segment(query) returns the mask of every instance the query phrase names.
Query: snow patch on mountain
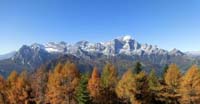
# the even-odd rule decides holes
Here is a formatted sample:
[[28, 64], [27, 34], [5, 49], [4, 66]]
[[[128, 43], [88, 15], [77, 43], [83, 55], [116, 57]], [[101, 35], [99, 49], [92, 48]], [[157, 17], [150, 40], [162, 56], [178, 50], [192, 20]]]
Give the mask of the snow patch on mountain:
[[129, 35], [126, 35], [122, 37], [123, 42], [124, 41], [128, 41], [132, 39], [133, 38]]

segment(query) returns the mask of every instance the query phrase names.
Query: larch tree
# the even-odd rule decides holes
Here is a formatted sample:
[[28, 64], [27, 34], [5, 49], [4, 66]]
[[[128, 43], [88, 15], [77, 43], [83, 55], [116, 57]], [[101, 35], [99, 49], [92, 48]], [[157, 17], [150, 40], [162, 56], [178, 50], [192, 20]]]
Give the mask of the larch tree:
[[134, 82], [131, 89], [129, 90], [132, 96], [131, 97], [131, 103], [134, 104], [147, 104], [149, 103], [151, 99], [148, 98], [150, 98], [149, 95], [149, 87], [147, 74], [143, 71], [139, 73], [134, 76]]
[[31, 89], [31, 87], [28, 81], [27, 73], [28, 72], [24, 71], [19, 75], [18, 76], [17, 72], [14, 71], [12, 72], [11, 73], [7, 80], [7, 91], [6, 93], [8, 98], [8, 102], [12, 104], [24, 104], [28, 102], [30, 97]]
[[63, 68], [63, 65], [60, 63], [58, 63], [54, 69], [54, 70], [49, 72], [48, 79], [47, 87], [46, 96], [45, 102], [47, 103], [54, 104], [63, 104], [61, 103], [68, 100], [66, 98], [65, 100], [65, 95], [66, 97], [65, 93], [62, 92], [65, 92], [61, 90], [63, 90], [62, 88], [64, 84], [65, 83], [61, 83], [61, 80], [63, 80], [63, 76], [62, 76], [61, 72]]
[[75, 103], [74, 101], [72, 102], [75, 93], [75, 89], [78, 84], [79, 78], [79, 74], [76, 65], [72, 63], [68, 62], [64, 65], [64, 66], [60, 64], [57, 65], [52, 73], [49, 74], [49, 77], [47, 87], [48, 88], [47, 95], [47, 102], [54, 104], [68, 104]]
[[66, 92], [68, 99], [68, 103], [74, 103], [75, 101], [75, 90], [79, 83], [80, 75], [76, 65], [74, 63], [68, 62], [64, 65], [62, 72], [62, 73], [64, 76], [65, 81], [64, 79], [63, 82], [64, 83], [66, 83], [64, 87], [64, 90], [66, 90]]
[[22, 71], [24, 72], [21, 72], [17, 80], [16, 86], [17, 94], [17, 98], [19, 99], [19, 103], [17, 104], [27, 104], [29, 102], [31, 95], [30, 95], [32, 91], [30, 84], [28, 80], [28, 78], [27, 71]]
[[158, 96], [157, 92], [158, 94], [161, 89], [161, 85], [159, 81], [158, 77], [157, 77], [154, 69], [152, 69], [148, 76], [149, 91], [149, 97], [150, 101], [149, 104], [157, 104], [161, 103], [159, 100], [159, 94]]
[[132, 95], [130, 91], [131, 89], [132, 91], [132, 87], [134, 83], [133, 73], [130, 69], [128, 70], [124, 73], [122, 77], [119, 81], [117, 85], [115, 90], [118, 97], [121, 99], [122, 103], [129, 103]]
[[180, 103], [183, 104], [200, 104], [200, 75], [198, 67], [195, 65], [193, 65], [187, 72], [184, 76], [181, 82], [181, 87], [180, 92], [182, 96], [180, 100]]
[[149, 87], [146, 73], [144, 72], [143, 71], [137, 74], [133, 74], [131, 70], [129, 70], [125, 73], [124, 73], [116, 88], [116, 92], [119, 98], [120, 98], [124, 101], [123, 103], [140, 104], [148, 104], [150, 100], [149, 99]]
[[5, 92], [6, 88], [5, 90], [6, 86], [6, 82], [4, 78], [0, 75], [0, 104], [6, 104], [6, 96]]
[[8, 77], [6, 83], [6, 94], [8, 101], [8, 103], [14, 104], [18, 104], [18, 98], [16, 85], [18, 77], [18, 75], [16, 71], [12, 71]]
[[89, 80], [88, 85], [88, 90], [92, 99], [94, 100], [92, 101], [99, 104], [100, 102], [101, 104], [102, 96], [102, 89], [100, 76], [98, 71], [96, 67], [94, 67], [91, 77]]
[[180, 95], [179, 91], [180, 87], [181, 73], [179, 69], [176, 64], [171, 64], [168, 69], [165, 75], [164, 79], [165, 85], [162, 86], [162, 89], [159, 94], [160, 98], [160, 100], [167, 104], [179, 104]]
[[117, 98], [117, 97], [115, 93], [115, 89], [118, 79], [116, 68], [112, 65], [110, 64], [106, 64], [103, 70], [101, 77], [101, 81], [103, 89], [103, 93], [104, 97], [103, 100], [104, 98], [104, 103], [110, 104], [114, 103], [115, 100], [116, 102]]
[[34, 100], [38, 103], [36, 104], [41, 104], [45, 103], [45, 96], [46, 90], [48, 79], [48, 73], [43, 65], [42, 67], [41, 67], [32, 75], [31, 80], [32, 84], [31, 82], [31, 86], [33, 90], [33, 94], [32, 95], [34, 96]]

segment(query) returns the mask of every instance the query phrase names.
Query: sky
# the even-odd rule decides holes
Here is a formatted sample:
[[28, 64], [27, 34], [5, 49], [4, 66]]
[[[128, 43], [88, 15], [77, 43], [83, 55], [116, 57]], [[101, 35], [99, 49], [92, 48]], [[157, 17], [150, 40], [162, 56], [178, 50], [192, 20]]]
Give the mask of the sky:
[[91, 42], [101, 42], [111, 40], [117, 37], [128, 34], [141, 43], [146, 43], [156, 45], [161, 48], [169, 50], [176, 48], [185, 51], [200, 51], [200, 0], [0, 0], [0, 55], [14, 50], [18, 50], [23, 44], [41, 43], [67, 41], [65, 42], [74, 43], [81, 40], [87, 40]]

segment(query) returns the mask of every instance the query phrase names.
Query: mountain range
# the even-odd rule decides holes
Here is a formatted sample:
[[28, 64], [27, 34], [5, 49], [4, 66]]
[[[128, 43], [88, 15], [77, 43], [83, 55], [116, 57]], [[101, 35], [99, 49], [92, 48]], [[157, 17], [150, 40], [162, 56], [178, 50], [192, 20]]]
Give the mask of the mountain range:
[[76, 63], [79, 67], [81, 71], [86, 71], [91, 70], [92, 66], [97, 66], [100, 70], [107, 62], [114, 64], [117, 68], [120, 73], [124, 72], [127, 69], [132, 67], [136, 61], [140, 61], [142, 64], [144, 69], [148, 71], [152, 68], [156, 70], [158, 74], [162, 72], [164, 65], [172, 63], [176, 63], [182, 69], [183, 73], [190, 65], [195, 64], [200, 65], [200, 60], [197, 56], [199, 55], [190, 52], [184, 53], [177, 49], [174, 49], [170, 51], [152, 45], [146, 44], [142, 44], [138, 42], [130, 36], [126, 35], [127, 36], [120, 37], [107, 42], [91, 43], [87, 41], [80, 41], [74, 44], [70, 44], [66, 42], [61, 42], [57, 43], [53, 42], [50, 42], [46, 44], [41, 44], [35, 43], [29, 46], [24, 45], [16, 52], [11, 53], [13, 54], [8, 54], [7, 57], [0, 56], [0, 73], [6, 76], [13, 70], [21, 71], [25, 69], [29, 71], [34, 71], [42, 65], [50, 66], [56, 65], [54, 64], [60, 62], [72, 61]]

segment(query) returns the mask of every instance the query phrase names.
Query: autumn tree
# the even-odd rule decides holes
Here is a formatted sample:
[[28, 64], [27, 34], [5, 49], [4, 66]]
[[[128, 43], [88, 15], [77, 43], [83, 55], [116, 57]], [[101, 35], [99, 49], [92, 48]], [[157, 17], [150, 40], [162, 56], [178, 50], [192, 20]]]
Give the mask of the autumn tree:
[[33, 92], [32, 96], [34, 97], [34, 99], [37, 103], [38, 104], [44, 104], [45, 102], [45, 96], [46, 90], [48, 79], [48, 73], [43, 65], [41, 68], [40, 68], [32, 75], [31, 80], [32, 83], [31, 84], [32, 90], [33, 88]]
[[91, 77], [89, 80], [88, 84], [88, 88], [90, 95], [93, 100], [94, 103], [99, 103], [97, 104], [101, 103], [102, 97], [102, 92], [101, 81], [99, 73], [96, 67], [93, 69], [93, 71]]
[[109, 64], [106, 64], [103, 70], [101, 77], [102, 87], [103, 87], [104, 103], [110, 104], [115, 103], [113, 102], [117, 100], [117, 97], [115, 93], [115, 89], [117, 82], [117, 76], [118, 78], [116, 69], [113, 65]]
[[29, 81], [27, 73], [27, 71], [22, 71], [24, 72], [21, 72], [17, 80], [16, 87], [17, 93], [18, 99], [19, 97], [19, 102], [23, 104], [29, 101], [31, 92], [32, 91]]
[[62, 94], [60, 90], [61, 90], [61, 81], [60, 83], [61, 77], [61, 71], [63, 67], [62, 64], [58, 63], [54, 69], [52, 73], [52, 71], [49, 72], [48, 78], [47, 89], [46, 96], [45, 100], [47, 100], [44, 102], [48, 103], [52, 103], [54, 104], [61, 103], [62, 100], [65, 100], [58, 97], [62, 95], [60, 94]]
[[68, 62], [64, 65], [64, 66], [60, 64], [57, 65], [52, 73], [49, 74], [49, 77], [47, 87], [48, 88], [47, 95], [47, 101], [53, 104], [66, 104], [75, 103], [73, 102], [72, 101], [75, 93], [75, 89], [78, 84], [79, 78], [79, 74], [76, 65], [72, 63]]
[[90, 104], [91, 103], [91, 99], [90, 98], [88, 89], [87, 89], [89, 77], [89, 74], [82, 74], [81, 77], [80, 81], [77, 88], [76, 89], [76, 99], [78, 103], [79, 104]]
[[156, 75], [155, 70], [152, 69], [148, 76], [148, 80], [149, 90], [149, 104], [157, 104], [161, 103], [159, 100], [159, 96], [158, 98], [159, 94], [158, 96], [157, 92], [158, 94], [161, 89], [161, 85], [159, 81], [157, 76]]
[[134, 104], [146, 104], [150, 101], [149, 96], [149, 87], [147, 74], [143, 71], [138, 74], [134, 76], [134, 82], [131, 90], [130, 91], [132, 95], [131, 98], [131, 103]]
[[6, 83], [3, 77], [0, 75], [0, 104], [6, 104], [6, 97], [5, 92], [6, 88], [5, 90], [6, 86]]
[[7, 83], [7, 95], [9, 103], [14, 104], [26, 104], [24, 103], [28, 102], [29, 98], [30, 98], [31, 88], [29, 83], [28, 80], [27, 72], [25, 71], [24, 71], [19, 75], [18, 76], [17, 72], [13, 71], [8, 78]]
[[199, 104], [200, 102], [200, 75], [198, 67], [195, 65], [193, 65], [187, 72], [184, 76], [182, 81], [181, 82], [181, 87], [180, 92], [182, 96], [180, 100], [180, 103], [183, 104]]
[[18, 98], [16, 89], [16, 85], [18, 77], [18, 75], [16, 71], [12, 71], [8, 77], [7, 80], [7, 84], [6, 95], [9, 102], [9, 103], [13, 104], [17, 104], [18, 102]]
[[64, 73], [64, 77], [67, 79], [63, 82], [66, 82], [67, 86], [65, 86], [66, 89], [67, 87], [66, 92], [68, 99], [68, 103], [71, 103], [72, 99], [74, 103], [75, 97], [75, 90], [79, 83], [79, 81], [80, 77], [79, 72], [76, 65], [73, 63], [68, 62], [68, 64], [67, 62], [64, 66], [64, 70], [63, 68], [62, 73]]
[[129, 103], [132, 95], [130, 91], [131, 90], [134, 83], [134, 80], [132, 71], [130, 69], [126, 71], [123, 75], [121, 79], [121, 81], [120, 79], [117, 85], [115, 90], [118, 97], [121, 99], [122, 103]]
[[181, 73], [179, 69], [176, 64], [171, 64], [168, 69], [166, 73], [164, 78], [165, 84], [166, 85], [163, 85], [162, 89], [159, 94], [160, 94], [160, 100], [166, 103], [167, 104], [179, 104], [180, 93], [179, 94], [180, 85]]

